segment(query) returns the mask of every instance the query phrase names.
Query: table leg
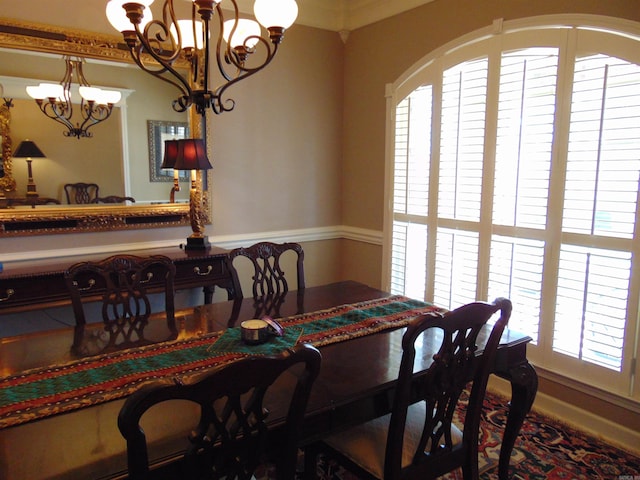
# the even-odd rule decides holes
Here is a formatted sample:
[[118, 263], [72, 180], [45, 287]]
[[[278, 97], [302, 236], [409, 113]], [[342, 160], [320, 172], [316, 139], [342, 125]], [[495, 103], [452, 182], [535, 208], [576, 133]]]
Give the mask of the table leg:
[[509, 477], [509, 466], [511, 454], [517, 437], [526, 415], [530, 411], [537, 392], [538, 384], [538, 377], [535, 370], [527, 360], [508, 369], [508, 372], [501, 372], [501, 376], [507, 379], [511, 382], [512, 396], [509, 407], [509, 411], [500, 452], [498, 472], [498, 478], [501, 480], [507, 480]]
[[203, 287], [204, 299], [204, 304], [211, 304], [215, 288], [215, 285], [207, 285]]

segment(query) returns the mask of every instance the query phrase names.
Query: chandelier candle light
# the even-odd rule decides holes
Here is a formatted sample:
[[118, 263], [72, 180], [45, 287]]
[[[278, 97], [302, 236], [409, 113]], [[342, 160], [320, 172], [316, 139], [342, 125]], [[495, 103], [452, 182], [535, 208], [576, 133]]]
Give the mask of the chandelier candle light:
[[[106, 7], [106, 14], [113, 27], [121, 32], [134, 62], [144, 71], [176, 87], [179, 93], [172, 103], [173, 110], [183, 113], [193, 106], [200, 117], [200, 131], [205, 132], [201, 147], [208, 166], [192, 168], [192, 185], [190, 199], [190, 211], [193, 234], [187, 240], [186, 249], [206, 248], [208, 244], [204, 235], [202, 195], [202, 170], [212, 168], [206, 156], [207, 148], [206, 112], [210, 111], [216, 114], [233, 110], [236, 101], [225, 96], [229, 87], [263, 69], [273, 60], [284, 37], [285, 32], [297, 18], [298, 8], [296, 0], [254, 0], [254, 14], [258, 22], [241, 17], [236, 0], [191, 0], [191, 19], [179, 20], [174, 9], [174, 0], [165, 0], [162, 9], [162, 19], [156, 20], [152, 18], [150, 7], [154, 0], [110, 0]], [[190, 66], [189, 71], [184, 73], [174, 66], [178, 59], [186, 59]], [[219, 82], [213, 86], [211, 75], [216, 66], [219, 74]], [[263, 36], [260, 24], [266, 29], [268, 35]]]
[[[68, 129], [62, 133], [67, 137], [86, 138], [94, 136], [88, 129], [105, 120], [111, 115], [114, 105], [120, 101], [121, 93], [117, 91], [104, 90], [90, 86], [83, 73], [82, 66], [84, 60], [65, 56], [66, 72], [60, 84], [48, 83], [41, 83], [37, 86], [27, 86], [26, 90], [29, 96], [34, 98], [40, 109], [46, 116], [64, 125]], [[71, 95], [71, 86], [74, 81], [74, 72], [76, 77], [76, 81], [79, 85], [79, 93], [81, 97], [80, 112], [81, 110], [82, 123], [78, 122], [74, 124], [72, 120], [73, 110]]]

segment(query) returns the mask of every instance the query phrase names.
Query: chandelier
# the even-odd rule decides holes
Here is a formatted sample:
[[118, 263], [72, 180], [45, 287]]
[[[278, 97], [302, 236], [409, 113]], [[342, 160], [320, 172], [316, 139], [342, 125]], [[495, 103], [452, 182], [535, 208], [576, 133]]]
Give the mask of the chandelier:
[[[107, 119], [111, 115], [114, 104], [120, 101], [121, 95], [119, 91], [103, 90], [91, 86], [84, 76], [82, 68], [83, 59], [64, 56], [66, 70], [62, 80], [59, 84], [49, 83], [41, 83], [37, 86], [28, 86], [26, 90], [29, 96], [34, 98], [41, 111], [48, 117], [64, 125], [68, 129], [62, 133], [67, 137], [86, 138], [92, 137], [94, 133], [87, 131], [93, 126]], [[79, 84], [79, 93], [81, 98], [80, 109], [82, 122], [73, 123], [72, 118], [74, 112], [71, 95], [71, 88], [73, 82]]]
[[[225, 97], [226, 90], [232, 85], [256, 73], [269, 64], [274, 57], [283, 38], [285, 30], [291, 26], [297, 17], [298, 9], [295, 0], [255, 0], [254, 13], [258, 22], [240, 17], [236, 0], [192, 0], [190, 20], [177, 20], [173, 0], [165, 0], [161, 20], [154, 20], [148, 7], [155, 0], [140, 0], [133, 2], [126, 0], [110, 0], [105, 10], [110, 23], [121, 33], [135, 63], [143, 70], [175, 86], [180, 93], [173, 103], [174, 111], [183, 112], [193, 105], [198, 113], [203, 116], [209, 108], [216, 114], [232, 110], [235, 105], [234, 101]], [[173, 65], [182, 55], [190, 62], [191, 67], [185, 76]], [[210, 70], [216, 65], [222, 81], [215, 86], [211, 85]], [[261, 32], [260, 24], [268, 31], [268, 40]], [[226, 5], [226, 14], [220, 5]]]
[[[176, 87], [180, 93], [172, 104], [174, 111], [183, 112], [194, 106], [196, 114], [201, 115], [201, 127], [206, 125], [206, 113], [210, 110], [216, 114], [233, 110], [235, 102], [225, 96], [227, 89], [239, 81], [256, 73], [268, 65], [275, 56], [287, 30], [297, 18], [298, 8], [295, 0], [255, 0], [254, 13], [258, 22], [240, 17], [237, 0], [191, 0], [191, 18], [184, 20], [178, 20], [174, 7], [174, 0], [164, 0], [161, 20], [154, 20], [149, 7], [155, 0], [110, 0], [106, 7], [106, 14], [113, 27], [121, 32], [134, 62], [144, 71]], [[192, 232], [184, 246], [185, 250], [209, 248], [209, 243], [204, 231], [202, 171], [212, 168], [206, 156], [206, 130], [203, 139], [191, 139], [166, 146], [170, 151], [185, 152], [182, 161], [178, 152], [173, 168], [191, 170], [190, 211]], [[188, 73], [181, 72], [177, 66], [179, 59], [186, 59], [189, 65]], [[196, 162], [186, 162], [186, 151], [195, 152], [191, 157], [201, 159]], [[213, 85], [211, 74], [216, 66], [219, 77], [217, 84]], [[269, 36], [262, 36], [261, 25], [267, 30]]]

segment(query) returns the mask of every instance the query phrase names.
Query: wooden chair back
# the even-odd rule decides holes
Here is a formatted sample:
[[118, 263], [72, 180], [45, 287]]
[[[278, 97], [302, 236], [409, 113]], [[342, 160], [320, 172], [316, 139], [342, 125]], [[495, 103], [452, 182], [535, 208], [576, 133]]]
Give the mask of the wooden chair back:
[[102, 346], [104, 352], [116, 347], [123, 348], [151, 343], [145, 339], [144, 331], [153, 309], [150, 294], [160, 291], [163, 301], [155, 310], [165, 312], [169, 331], [168, 339], [177, 336], [175, 320], [174, 290], [175, 266], [170, 258], [161, 255], [145, 257], [130, 255], [116, 255], [97, 262], [83, 262], [72, 265], [65, 273], [65, 282], [70, 293], [76, 326], [73, 350], [78, 354], [83, 342], [90, 306], [96, 302], [100, 304], [100, 315], [107, 337]]
[[[147, 441], [140, 423], [143, 414], [157, 404], [171, 400], [186, 400], [197, 404], [200, 412], [192, 431], [176, 478], [194, 479], [199, 478], [216, 479], [223, 478], [249, 480], [260, 463], [264, 461], [264, 455], [275, 454], [276, 475], [279, 480], [293, 480], [295, 476], [298, 444], [304, 414], [312, 385], [320, 370], [321, 356], [316, 348], [305, 344], [301, 344], [278, 355], [270, 356], [249, 356], [230, 363], [221, 365], [191, 378], [179, 381], [171, 380], [156, 382], [143, 387], [127, 399], [118, 416], [118, 426], [127, 443], [129, 480], [147, 479], [149, 471]], [[286, 422], [280, 430], [281, 436], [275, 442], [267, 424], [268, 405], [264, 399], [275, 398], [285, 406]], [[284, 383], [273, 384], [286, 376], [288, 399], [284, 393]], [[296, 379], [293, 383], [289, 375]]]
[[[385, 453], [384, 479], [414, 478], [418, 479], [435, 478], [462, 466], [465, 479], [478, 478], [478, 438], [481, 415], [487, 384], [501, 337], [510, 317], [512, 306], [508, 299], [500, 298], [493, 303], [476, 302], [458, 308], [444, 314], [432, 313], [419, 317], [409, 325], [402, 341], [403, 353], [396, 392], [390, 420]], [[403, 442], [409, 406], [419, 401], [423, 403], [425, 422], [421, 429], [422, 436], [410, 453], [412, 460], [408, 466], [402, 467]], [[437, 339], [437, 353], [417, 388], [412, 383], [417, 340], [427, 331], [433, 332], [426, 338]], [[465, 412], [462, 428], [462, 440], [456, 443], [451, 434], [454, 414], [458, 408]], [[467, 405], [462, 409], [461, 397], [468, 385], [472, 378]], [[481, 356], [477, 354], [479, 337], [487, 340]], [[500, 316], [492, 327], [486, 324], [496, 312], [500, 312]]]
[[93, 203], [95, 199], [99, 197], [99, 186], [94, 183], [89, 183], [79, 182], [77, 183], [69, 183], [64, 185], [64, 189], [68, 205], [69, 204], [88, 204]]
[[273, 299], [285, 294], [290, 288], [281, 265], [281, 256], [287, 252], [293, 252], [297, 255], [296, 266], [297, 289], [300, 291], [305, 289], [304, 268], [304, 251], [300, 244], [291, 242], [278, 244], [270, 242], [260, 242], [248, 247], [242, 247], [234, 249], [228, 254], [228, 264], [232, 279], [232, 290], [231, 295], [235, 298], [243, 298], [243, 293], [237, 270], [234, 266], [234, 259], [240, 255], [250, 260], [254, 270], [252, 288], [253, 297], [267, 302], [269, 297]]

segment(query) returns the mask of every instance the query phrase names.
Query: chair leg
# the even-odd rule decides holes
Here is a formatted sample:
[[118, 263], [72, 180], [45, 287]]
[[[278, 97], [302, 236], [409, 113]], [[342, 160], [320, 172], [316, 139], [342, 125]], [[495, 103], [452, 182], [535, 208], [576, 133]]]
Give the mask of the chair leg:
[[317, 471], [318, 467], [317, 464], [319, 451], [318, 446], [314, 444], [309, 444], [304, 449], [304, 469], [303, 476], [304, 480], [318, 480], [318, 476]]
[[467, 457], [467, 462], [462, 466], [463, 480], [478, 480], [479, 478], [478, 457], [478, 453], [475, 449], [475, 455], [472, 451]]

